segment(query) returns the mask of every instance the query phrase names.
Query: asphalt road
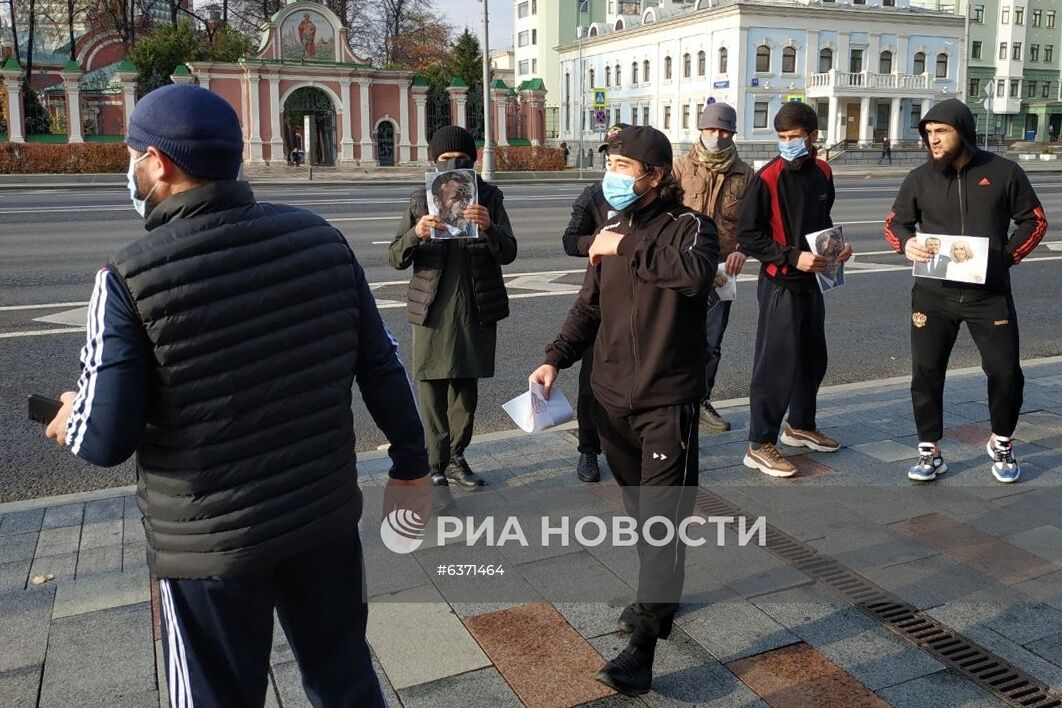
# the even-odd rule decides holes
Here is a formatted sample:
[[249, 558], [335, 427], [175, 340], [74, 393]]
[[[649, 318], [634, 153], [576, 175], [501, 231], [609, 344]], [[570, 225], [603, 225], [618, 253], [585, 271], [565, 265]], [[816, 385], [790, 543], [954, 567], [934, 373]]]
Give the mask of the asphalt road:
[[[26, 190], [0, 192], [0, 427], [0, 502], [132, 483], [135, 475], [131, 461], [111, 470], [88, 467], [43, 439], [40, 427], [25, 420], [27, 393], [57, 394], [76, 385], [78, 353], [83, 342], [83, 313], [95, 271], [121, 246], [139, 236], [142, 228], [124, 190]], [[857, 252], [846, 287], [827, 296], [831, 360], [826, 385], [903, 375], [909, 371], [908, 329], [910, 276], [900, 257], [891, 253], [881, 235], [881, 223], [899, 186], [899, 179], [873, 180], [839, 177], [834, 217]], [[482, 382], [476, 434], [513, 428], [500, 404], [524, 390], [528, 373], [540, 363], [542, 350], [558, 330], [580, 281], [584, 262], [564, 255], [558, 239], [569, 217], [570, 203], [583, 184], [506, 186], [506, 204], [521, 248], [517, 261], [506, 269], [512, 314], [499, 328], [496, 378]], [[403, 306], [409, 272], [397, 272], [388, 267], [386, 249], [411, 189], [404, 187], [262, 187], [256, 191], [262, 201], [280, 201], [314, 210], [333, 222], [346, 235], [366, 270], [387, 324], [398, 338], [404, 358], [410, 355], [410, 333]], [[1014, 272], [1015, 294], [1022, 323], [1023, 358], [1061, 354], [1058, 269], [1062, 254], [1062, 236], [1053, 225], [1039, 248]], [[756, 313], [754, 294], [755, 264], [750, 264], [742, 281], [726, 338], [716, 394], [718, 399], [747, 395]], [[1062, 212], [1062, 175], [1031, 175], [1049, 218]], [[360, 450], [373, 449], [384, 441], [357, 401], [355, 411]], [[972, 366], [980, 361], [967, 335], [961, 336], [952, 366]], [[561, 386], [574, 401], [577, 377], [575, 370], [561, 374]]]

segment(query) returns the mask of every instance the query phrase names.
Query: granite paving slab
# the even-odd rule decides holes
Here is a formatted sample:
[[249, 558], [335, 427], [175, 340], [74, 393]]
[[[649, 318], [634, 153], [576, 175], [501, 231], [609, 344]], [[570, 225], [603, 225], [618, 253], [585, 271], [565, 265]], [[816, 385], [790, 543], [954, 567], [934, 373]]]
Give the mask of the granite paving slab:
[[46, 707], [105, 705], [147, 706], [158, 703], [157, 687], [154, 677], [154, 655], [150, 624], [150, 609], [147, 602], [59, 619], [53, 623], [50, 632], [48, 655], [42, 682], [40, 705]]
[[370, 602], [367, 638], [387, 676], [396, 690], [486, 667], [491, 663], [459, 619], [445, 603], [434, 587], [426, 586], [396, 593], [385, 602]]
[[980, 571], [1006, 585], [1012, 585], [1057, 571], [1059, 567], [1035, 555], [966, 524], [960, 523], [940, 514], [928, 514], [889, 526], [896, 532], [905, 535], [926, 546], [930, 547], [962, 564]]
[[536, 603], [471, 618], [465, 622], [473, 636], [520, 699], [529, 707], [574, 706], [611, 695], [614, 691], [592, 679], [603, 663], [602, 658], [587, 641], [574, 630], [557, 610], [547, 603]]
[[757, 694], [774, 708], [804, 708], [808, 706], [844, 708], [890, 708], [888, 704], [820, 653], [802, 642], [728, 663], [727, 667]]

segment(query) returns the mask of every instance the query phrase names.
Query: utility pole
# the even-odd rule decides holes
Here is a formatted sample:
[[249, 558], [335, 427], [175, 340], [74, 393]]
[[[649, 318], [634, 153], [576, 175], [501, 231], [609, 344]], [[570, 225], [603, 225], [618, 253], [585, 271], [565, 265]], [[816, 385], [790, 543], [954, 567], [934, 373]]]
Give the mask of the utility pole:
[[589, 0], [580, 0], [577, 10], [577, 34], [578, 56], [578, 78], [577, 125], [578, 134], [577, 145], [577, 162], [579, 169], [579, 175], [582, 179], [584, 163], [583, 140], [585, 113], [585, 101], [584, 73], [582, 43], [583, 31], [581, 23], [583, 13]]
[[494, 173], [494, 153], [491, 134], [491, 117], [492, 109], [490, 97], [491, 93], [490, 84], [490, 60], [488, 18], [488, 0], [480, 0], [483, 4], [483, 38], [482, 47], [484, 135], [483, 158], [482, 162], [481, 175], [484, 180], [489, 181], [493, 179]]

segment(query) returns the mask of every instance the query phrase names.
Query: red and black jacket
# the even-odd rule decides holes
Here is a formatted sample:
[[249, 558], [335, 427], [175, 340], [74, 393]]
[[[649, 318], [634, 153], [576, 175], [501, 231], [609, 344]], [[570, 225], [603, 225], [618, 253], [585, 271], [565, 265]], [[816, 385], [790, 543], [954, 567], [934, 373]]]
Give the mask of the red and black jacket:
[[[891, 247], [902, 254], [907, 241], [918, 232], [951, 235], [965, 235], [989, 238], [989, 255], [985, 285], [980, 285], [922, 278], [917, 279], [917, 285], [938, 290], [958, 300], [979, 292], [987, 295], [1010, 293], [1009, 269], [1034, 250], [1046, 232], [1048, 224], [1041, 204], [1024, 170], [1016, 162], [976, 148], [973, 119], [966, 107], [947, 100], [928, 111], [919, 127], [925, 137], [924, 125], [929, 122], [941, 122], [955, 127], [963, 138], [971, 155], [970, 161], [957, 173], [954, 169], [938, 170], [927, 163], [911, 171], [903, 182], [891, 211], [885, 220], [884, 234]], [[1016, 226], [1010, 234], [1011, 221]]]
[[796, 266], [801, 252], [811, 250], [804, 235], [832, 227], [831, 211], [835, 198], [832, 170], [826, 161], [808, 157], [799, 168], [794, 168], [779, 156], [760, 169], [750, 186], [745, 198], [738, 226], [738, 237], [742, 252], [762, 262], [761, 274], [786, 288], [799, 291], [818, 291], [815, 275], [798, 270]]

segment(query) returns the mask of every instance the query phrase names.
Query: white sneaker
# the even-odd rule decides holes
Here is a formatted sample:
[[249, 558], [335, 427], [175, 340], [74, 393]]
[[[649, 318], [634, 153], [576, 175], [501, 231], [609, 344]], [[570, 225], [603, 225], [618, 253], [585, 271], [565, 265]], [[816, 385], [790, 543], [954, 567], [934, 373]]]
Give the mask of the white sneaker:
[[911, 467], [908, 472], [908, 478], [914, 481], [926, 482], [935, 480], [940, 475], [947, 471], [947, 466], [943, 459], [942, 455], [932, 444], [918, 445], [919, 458], [918, 463]]
[[993, 463], [992, 468], [992, 473], [996, 480], [1002, 483], [1013, 483], [1019, 480], [1020, 474], [1020, 466], [1013, 455], [1013, 445], [1011, 440], [1000, 444], [993, 435], [986, 444], [986, 449]]

